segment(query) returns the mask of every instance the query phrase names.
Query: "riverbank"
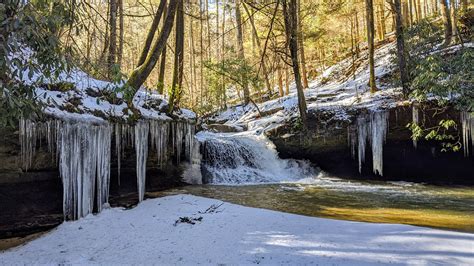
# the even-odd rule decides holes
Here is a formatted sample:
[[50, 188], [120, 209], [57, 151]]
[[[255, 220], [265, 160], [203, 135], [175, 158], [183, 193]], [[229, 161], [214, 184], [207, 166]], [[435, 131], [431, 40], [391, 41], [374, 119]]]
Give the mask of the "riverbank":
[[234, 264], [238, 263], [253, 264], [306, 264], [313, 263], [328, 264], [365, 265], [386, 263], [463, 265], [472, 265], [474, 261], [473, 249], [474, 245], [474, 234], [451, 232], [404, 225], [363, 223], [314, 218], [241, 206], [210, 199], [186, 195], [177, 195], [145, 201], [135, 208], [128, 210], [113, 208], [94, 216], [90, 215], [78, 221], [64, 223], [49, 233], [23, 246], [0, 253], [0, 260], [5, 263], [29, 264], [34, 263], [104, 263], [109, 264], [116, 263], [219, 264]]

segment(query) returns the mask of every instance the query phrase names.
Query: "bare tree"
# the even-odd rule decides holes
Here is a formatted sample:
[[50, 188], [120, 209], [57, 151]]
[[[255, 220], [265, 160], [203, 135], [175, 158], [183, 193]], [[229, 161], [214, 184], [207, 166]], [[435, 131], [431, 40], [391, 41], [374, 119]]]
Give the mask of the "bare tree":
[[[236, 0], [235, 3], [235, 15], [236, 19], [237, 35], [237, 45], [238, 55], [243, 64], [245, 61], [245, 56], [243, 44], [243, 36], [242, 23], [240, 7], [240, 0]], [[244, 78], [242, 81], [242, 88], [244, 96], [244, 104], [247, 105], [250, 101], [250, 94], [247, 80]]]
[[374, 40], [375, 31], [374, 28], [374, 17], [373, 4], [373, 0], [365, 0], [366, 4], [367, 28], [367, 35], [369, 55], [369, 68], [370, 76], [369, 83], [371, 92], [373, 93], [377, 91], [375, 80], [374, 51], [375, 53]]
[[298, 104], [300, 115], [301, 122], [305, 130], [307, 127], [307, 109], [303, 87], [301, 80], [299, 65], [298, 54], [297, 13], [298, 8], [297, 5], [297, 0], [282, 0], [283, 6], [283, 12], [285, 24], [285, 28], [287, 41], [287, 44], [289, 47], [291, 57], [292, 65], [294, 73], [296, 86], [298, 99]]
[[[132, 73], [127, 83], [127, 87], [130, 87], [136, 91], [138, 90], [148, 77], [155, 66], [161, 53], [166, 45], [169, 36], [172, 29], [176, 12], [177, 7], [179, 2], [182, 2], [182, 0], [176, 1], [170, 1], [168, 8], [168, 13], [164, 22], [160, 35], [154, 43], [152, 48], [148, 54], [146, 59], [144, 63], [138, 66]], [[150, 31], [156, 31], [156, 28], [150, 28]]]
[[176, 14], [175, 44], [175, 54], [173, 76], [172, 83], [172, 87], [170, 92], [169, 101], [169, 110], [170, 114], [175, 108], [179, 106], [181, 95], [182, 86], [184, 70], [184, 9], [183, 0], [176, 0], [178, 3]]

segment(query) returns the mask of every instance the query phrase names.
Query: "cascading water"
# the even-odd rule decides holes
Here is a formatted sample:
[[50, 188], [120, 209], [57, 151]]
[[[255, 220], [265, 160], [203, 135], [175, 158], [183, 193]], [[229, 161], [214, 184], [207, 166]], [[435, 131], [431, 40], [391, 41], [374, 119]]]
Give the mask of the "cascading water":
[[273, 183], [289, 181], [296, 181], [307, 178], [316, 174], [308, 162], [293, 160], [284, 160], [279, 158], [276, 150], [272, 142], [263, 135], [252, 131], [237, 133], [218, 133], [201, 132], [196, 135], [202, 147], [203, 155], [204, 181], [208, 183], [219, 184], [246, 184]]

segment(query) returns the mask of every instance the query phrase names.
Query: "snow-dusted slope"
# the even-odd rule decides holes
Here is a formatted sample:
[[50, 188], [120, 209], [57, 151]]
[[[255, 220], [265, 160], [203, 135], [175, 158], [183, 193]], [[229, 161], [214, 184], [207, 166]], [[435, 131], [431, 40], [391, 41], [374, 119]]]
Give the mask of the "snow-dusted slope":
[[[359, 64], [355, 72], [355, 79], [350, 74], [352, 62], [350, 58], [342, 61], [326, 70], [322, 75], [309, 84], [309, 88], [305, 90], [305, 95], [309, 111], [326, 111], [333, 112], [337, 119], [344, 120], [349, 118], [348, 111], [361, 108], [373, 110], [386, 109], [401, 104], [401, 88], [391, 86], [385, 82], [386, 76], [395, 70], [391, 62], [393, 61], [390, 51], [396, 47], [391, 43], [383, 46], [377, 50], [375, 60], [375, 71], [377, 79], [377, 83], [379, 91], [375, 94], [371, 94], [368, 87], [369, 73], [364, 57], [358, 60], [363, 62]], [[258, 104], [259, 108], [261, 112], [268, 112], [274, 110], [283, 109], [270, 116], [260, 118], [257, 110], [254, 105], [232, 107], [213, 117], [212, 120], [218, 122], [225, 122], [228, 124], [234, 124], [247, 125], [251, 129], [261, 129], [265, 130], [270, 129], [286, 121], [289, 121], [298, 116], [297, 95], [295, 86], [293, 83], [290, 88], [290, 94], [283, 97]]]
[[[316, 264], [321, 265], [377, 265], [384, 264], [407, 265], [474, 265], [474, 234], [453, 232], [403, 225], [361, 223], [308, 217], [240, 206], [211, 199], [185, 195], [178, 195], [145, 201], [132, 210], [109, 209], [96, 216], [90, 216], [75, 222], [66, 222], [48, 234], [21, 247], [15, 248], [0, 254], [0, 263], [5, 264], [164, 264], [192, 265], [201, 264], [247, 264], [290, 265]], [[181, 217], [201, 219], [193, 225], [186, 223], [174, 223]]]

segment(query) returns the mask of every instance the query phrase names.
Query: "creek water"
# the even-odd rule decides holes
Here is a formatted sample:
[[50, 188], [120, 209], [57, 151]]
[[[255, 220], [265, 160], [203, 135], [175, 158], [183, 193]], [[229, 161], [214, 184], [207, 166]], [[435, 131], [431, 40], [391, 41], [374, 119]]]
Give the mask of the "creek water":
[[474, 189], [470, 187], [447, 187], [401, 182], [372, 182], [349, 180], [320, 176], [310, 182], [249, 185], [240, 186], [218, 185], [195, 185], [169, 190], [163, 192], [149, 193], [149, 197], [179, 194], [189, 194], [217, 199], [236, 204], [309, 216], [358, 221], [382, 223], [397, 223], [431, 227], [452, 230], [474, 232]]

